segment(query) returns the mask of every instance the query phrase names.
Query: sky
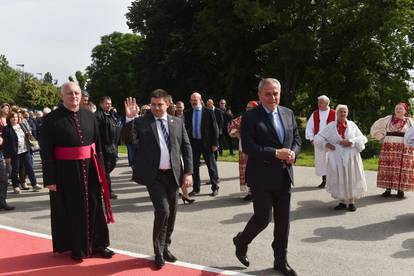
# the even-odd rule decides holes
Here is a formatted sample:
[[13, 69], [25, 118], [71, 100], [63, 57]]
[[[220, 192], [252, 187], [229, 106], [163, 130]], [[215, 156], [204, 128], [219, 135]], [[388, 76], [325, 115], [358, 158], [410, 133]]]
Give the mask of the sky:
[[67, 82], [69, 74], [73, 76], [78, 69], [84, 72], [85, 68], [91, 63], [91, 50], [100, 43], [100, 37], [116, 31], [121, 32], [131, 32], [126, 24], [125, 16], [132, 0], [0, 0], [0, 54], [5, 55], [11, 67], [21, 69], [15, 64], [24, 64], [24, 70], [40, 78], [39, 73], [51, 72], [53, 78], [58, 80], [58, 85]]

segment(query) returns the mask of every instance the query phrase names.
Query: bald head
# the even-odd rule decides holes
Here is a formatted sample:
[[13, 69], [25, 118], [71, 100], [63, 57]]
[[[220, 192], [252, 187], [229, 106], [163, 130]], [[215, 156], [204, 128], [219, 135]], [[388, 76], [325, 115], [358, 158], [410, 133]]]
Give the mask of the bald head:
[[191, 95], [190, 102], [191, 100], [191, 104], [193, 108], [197, 107], [201, 107], [202, 106], [201, 101], [202, 97], [201, 99], [201, 94], [197, 92], [195, 92]]
[[79, 108], [79, 106], [81, 98], [81, 90], [79, 86], [79, 85], [74, 82], [68, 82], [64, 84], [63, 84], [60, 95], [63, 102], [63, 105], [68, 109], [72, 111], [77, 111]]

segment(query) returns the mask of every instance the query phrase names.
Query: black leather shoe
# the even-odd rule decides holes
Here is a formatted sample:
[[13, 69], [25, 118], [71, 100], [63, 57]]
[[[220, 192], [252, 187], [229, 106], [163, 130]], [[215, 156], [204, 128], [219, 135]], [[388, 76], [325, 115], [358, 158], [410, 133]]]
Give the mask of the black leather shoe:
[[383, 193], [380, 195], [383, 197], [389, 197], [391, 195], [391, 191], [392, 190], [388, 189]]
[[347, 208], [346, 204], [340, 203], [335, 207], [333, 208], [336, 210], [343, 210]]
[[200, 192], [193, 191], [189, 193], [189, 196], [194, 196], [199, 195]]
[[213, 197], [214, 197], [218, 195], [220, 193], [218, 192], [220, 191], [216, 190], [214, 191], [209, 195]]
[[118, 199], [118, 197], [115, 193], [111, 192], [110, 195], [110, 199]]
[[243, 199], [245, 201], [252, 201], [252, 195], [251, 194], [247, 194]]
[[157, 269], [161, 269], [165, 264], [165, 261], [163, 257], [159, 255], [156, 255], [154, 260], [154, 264]]
[[404, 192], [402, 190], [398, 190], [397, 195], [396, 197], [401, 199], [404, 198]]
[[76, 261], [81, 262], [83, 261], [83, 257], [75, 254], [73, 253], [72, 252], [71, 257], [72, 259]]
[[275, 262], [274, 266], [274, 270], [275, 270], [280, 273], [281, 273], [286, 276], [297, 276], [297, 273], [292, 269], [288, 263], [280, 264], [276, 264]]
[[325, 180], [324, 182], [323, 180], [319, 186], [318, 184], [318, 188], [322, 188], [321, 189], [325, 188], [326, 184]]
[[115, 253], [111, 250], [107, 248], [102, 248], [104, 249], [95, 249], [93, 250], [93, 254], [99, 256], [103, 258], [112, 258], [112, 257]]
[[11, 211], [9, 210], [13, 210], [16, 208], [13, 206], [11, 206], [7, 204], [3, 204], [5, 205], [0, 205], [0, 210]]
[[357, 210], [356, 206], [353, 204], [349, 204], [348, 209], [349, 211], [353, 212]]
[[249, 267], [250, 263], [248, 258], [247, 255], [247, 251], [248, 247], [239, 245], [238, 241], [240, 234], [241, 236], [241, 231], [240, 233], [238, 233], [236, 237], [233, 238], [233, 242], [236, 248], [236, 249], [235, 253], [237, 258], [241, 263], [247, 267]]
[[172, 262], [176, 262], [177, 260], [177, 259], [167, 248], [165, 251], [164, 249], [163, 258], [166, 260], [164, 261]]

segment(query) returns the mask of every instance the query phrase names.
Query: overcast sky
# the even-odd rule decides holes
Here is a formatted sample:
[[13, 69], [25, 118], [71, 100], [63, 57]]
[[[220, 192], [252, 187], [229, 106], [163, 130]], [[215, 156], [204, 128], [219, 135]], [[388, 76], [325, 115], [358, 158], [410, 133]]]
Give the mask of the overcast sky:
[[75, 71], [79, 70], [83, 71], [90, 63], [91, 50], [100, 43], [100, 37], [115, 31], [124, 32], [130, 32], [127, 25], [125, 16], [132, 0], [0, 0], [0, 54], [5, 55], [11, 67], [18, 68], [15, 64], [24, 64], [24, 70], [33, 74], [40, 73], [51, 72], [54, 79], [58, 79], [60, 85], [66, 81], [69, 75], [74, 76]]

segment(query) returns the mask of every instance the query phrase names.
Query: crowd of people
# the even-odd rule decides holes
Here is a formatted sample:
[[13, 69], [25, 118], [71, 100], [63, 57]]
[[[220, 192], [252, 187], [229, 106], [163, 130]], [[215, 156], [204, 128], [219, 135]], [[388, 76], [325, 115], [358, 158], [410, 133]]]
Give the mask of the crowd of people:
[[[89, 99], [90, 95], [73, 82], [63, 84], [61, 91], [61, 103], [52, 110], [32, 111], [5, 103], [0, 107], [0, 210], [14, 210], [6, 201], [8, 181], [10, 177], [14, 193], [19, 194], [23, 190], [39, 191], [43, 188], [37, 181], [33, 166], [33, 153], [40, 150], [43, 174], [43, 184], [50, 192], [53, 252], [71, 251], [73, 260], [79, 260], [94, 255], [109, 259], [115, 253], [109, 249], [109, 236], [107, 224], [114, 222], [110, 201], [118, 198], [112, 186], [110, 173], [115, 169], [118, 158], [118, 146], [121, 140], [127, 145], [129, 165], [132, 169], [132, 180], [147, 187], [154, 209], [153, 242], [156, 268], [164, 267], [165, 261], [175, 262], [177, 258], [169, 251], [177, 210], [177, 200], [180, 196], [184, 203], [194, 203], [200, 192], [200, 168], [202, 156], [207, 167], [212, 198], [219, 194], [220, 182], [217, 157], [222, 154], [225, 146], [234, 154], [232, 139], [239, 140], [239, 167], [240, 191], [245, 193], [244, 200], [253, 202], [254, 214], [243, 231], [237, 234], [233, 240], [236, 250], [236, 256], [242, 264], [249, 266], [250, 262], [247, 256], [248, 246], [253, 240], [271, 221], [272, 211], [275, 224], [273, 247], [275, 256], [274, 269], [286, 275], [297, 275], [287, 261], [291, 187], [294, 183], [292, 166], [295, 162], [302, 144], [293, 111], [280, 105], [281, 85], [276, 79], [268, 78], [260, 81], [258, 88], [258, 100], [248, 101], [245, 113], [235, 119], [223, 98], [216, 109], [213, 99], [208, 99], [205, 105], [201, 92], [193, 92], [189, 99], [192, 107], [186, 108], [183, 101], [175, 102], [165, 90], [157, 89], [151, 93], [150, 103], [139, 107], [134, 97], [125, 100], [125, 116], [121, 116], [113, 106], [110, 96], [101, 97], [97, 107]], [[355, 123], [348, 119], [349, 107], [339, 103], [334, 110], [327, 95], [317, 97], [318, 107], [307, 120], [305, 135], [315, 149], [315, 173], [323, 179], [318, 188], [325, 188], [338, 203], [334, 210], [357, 211], [356, 201], [367, 193], [367, 187], [361, 155], [368, 140]], [[381, 195], [388, 198], [395, 189], [399, 198], [404, 198], [404, 192], [414, 191], [414, 119], [409, 116], [409, 105], [398, 102], [393, 114], [377, 120], [371, 127], [370, 135], [382, 143], [376, 185], [386, 191]], [[31, 188], [25, 183], [28, 176]]]

